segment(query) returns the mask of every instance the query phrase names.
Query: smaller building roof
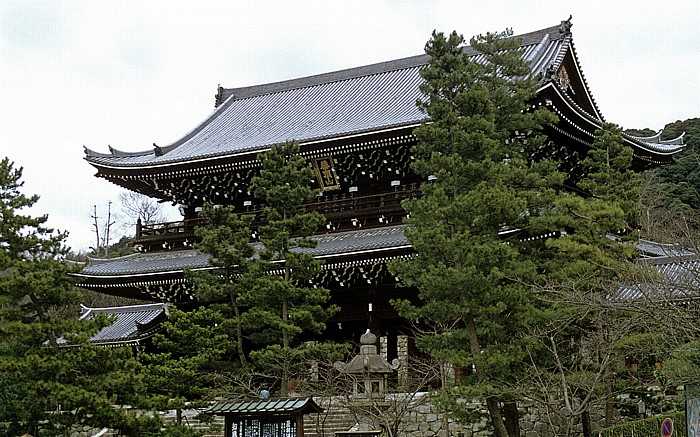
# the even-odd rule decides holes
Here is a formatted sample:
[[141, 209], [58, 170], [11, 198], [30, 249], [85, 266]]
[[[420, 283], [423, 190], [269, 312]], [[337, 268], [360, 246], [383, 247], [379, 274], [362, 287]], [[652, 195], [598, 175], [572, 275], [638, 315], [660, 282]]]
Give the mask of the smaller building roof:
[[160, 302], [155, 304], [137, 305], [120, 307], [92, 308], [81, 305], [82, 314], [80, 320], [89, 320], [99, 315], [105, 315], [113, 321], [110, 325], [103, 328], [90, 339], [93, 344], [109, 346], [115, 346], [134, 345], [158, 332], [161, 328], [161, 324], [167, 317], [166, 305]]
[[645, 240], [641, 240], [635, 244], [643, 256], [636, 262], [649, 266], [648, 277], [638, 278], [637, 283], [622, 286], [617, 290], [617, 294], [609, 297], [615, 300], [631, 301], [632, 300], [675, 301], [699, 298], [700, 282], [700, 257], [695, 252], [675, 245], [663, 244]]
[[208, 408], [205, 412], [210, 414], [243, 417], [264, 416], [294, 416], [313, 413], [322, 413], [323, 409], [314, 402], [312, 397], [304, 397], [300, 398], [288, 398], [247, 400], [225, 401], [218, 402]]

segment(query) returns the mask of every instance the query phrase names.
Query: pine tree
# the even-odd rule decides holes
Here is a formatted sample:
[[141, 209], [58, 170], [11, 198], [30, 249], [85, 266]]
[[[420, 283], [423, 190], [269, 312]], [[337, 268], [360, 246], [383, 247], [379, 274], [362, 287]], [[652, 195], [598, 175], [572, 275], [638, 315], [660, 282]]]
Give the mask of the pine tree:
[[[201, 241], [194, 247], [210, 255], [209, 263], [216, 269], [203, 272], [190, 272], [189, 277], [195, 281], [197, 288], [197, 296], [200, 301], [209, 303], [214, 308], [226, 315], [234, 324], [236, 348], [241, 366], [246, 366], [248, 362], [244, 348], [244, 335], [241, 315], [243, 310], [239, 301], [241, 296], [248, 291], [247, 285], [241, 279], [248, 270], [248, 265], [254, 253], [254, 247], [250, 244], [251, 236], [250, 227], [252, 216], [241, 215], [228, 206], [217, 206], [206, 203], [199, 216], [207, 221], [196, 232]], [[222, 301], [228, 303], [221, 306]]]
[[198, 408], [206, 405], [204, 401], [212, 399], [218, 390], [222, 390], [219, 376], [229, 371], [226, 361], [232, 349], [230, 340], [226, 333], [228, 320], [218, 311], [207, 308], [201, 308], [186, 312], [170, 307], [167, 321], [163, 323], [164, 331], [152, 337], [153, 346], [157, 352], [143, 354], [139, 357], [147, 366], [147, 379], [149, 393], [156, 395], [151, 401], [154, 408], [160, 411], [176, 409], [176, 424], [182, 424], [182, 409], [187, 408]]
[[100, 348], [89, 345], [89, 337], [107, 321], [99, 318], [92, 323], [79, 321], [75, 312], [81, 296], [68, 275], [70, 268], [62, 261], [68, 249], [63, 245], [67, 234], [54, 231], [46, 226], [47, 216], [34, 217], [21, 213], [36, 203], [39, 197], [22, 195], [22, 170], [5, 158], [0, 163], [0, 384], [2, 391], [0, 398], [0, 430], [9, 435], [36, 434], [41, 430], [42, 435], [66, 434], [75, 425], [108, 427], [132, 434], [148, 430], [157, 431], [160, 421], [147, 417], [135, 418], [114, 405], [137, 405], [140, 401], [140, 390], [144, 388], [140, 365], [126, 348]]
[[309, 185], [313, 177], [312, 170], [299, 154], [299, 145], [293, 141], [275, 146], [258, 157], [261, 163], [260, 175], [253, 178], [251, 192], [266, 205], [262, 214], [264, 221], [257, 230], [262, 248], [259, 253], [259, 259], [252, 263], [247, 274], [239, 279], [249, 291], [240, 299], [249, 307], [243, 316], [252, 341], [263, 346], [250, 353], [259, 367], [278, 376], [281, 382], [281, 393], [286, 394], [290, 378], [299, 370], [303, 355], [311, 349], [298, 345], [301, 334], [320, 334], [325, 328], [325, 321], [336, 309], [325, 305], [330, 296], [328, 289], [310, 284], [321, 266], [306, 249], [314, 247], [316, 243], [308, 238], [326, 221], [318, 212], [307, 212], [303, 203], [314, 198], [318, 192]]
[[[548, 258], [543, 260], [543, 299], [550, 303], [547, 316], [537, 328], [540, 353], [532, 353], [540, 358], [538, 380], [551, 382], [545, 393], [552, 403], [562, 402], [554, 408], [572, 432], [574, 422], [581, 420], [585, 432], [590, 432], [589, 408], [598, 402], [604, 403], [608, 425], [614, 413], [612, 403], [614, 380], [613, 370], [620, 360], [620, 345], [633, 336], [644, 334], [646, 327], [628, 313], [624, 303], [615, 300], [619, 287], [640, 277], [639, 268], [632, 263], [635, 253], [634, 246], [624, 241], [637, 236], [640, 176], [631, 170], [632, 149], [624, 145], [619, 127], [605, 123], [595, 134], [595, 140], [582, 163], [587, 173], [577, 185], [584, 193], [561, 193], [554, 202], [556, 213], [551, 216], [550, 228], [563, 231], [560, 237], [547, 240]], [[550, 393], [560, 393], [559, 399]]]
[[[440, 360], [458, 367], [471, 367], [475, 372], [457, 385], [446, 389], [438, 400], [458, 418], [462, 414], [457, 398], [482, 399], [486, 404], [495, 435], [504, 436], [517, 431], [517, 414], [501, 383], [516, 375], [524, 357], [524, 347], [516, 340], [534, 311], [530, 289], [521, 282], [535, 274], [535, 264], [525, 255], [527, 250], [518, 237], [508, 239], [503, 235], [521, 235], [536, 230], [534, 223], [551, 208], [553, 187], [564, 180], [551, 162], [529, 162], [527, 153], [544, 140], [536, 132], [546, 123], [554, 121], [554, 117], [542, 108], [531, 112], [527, 101], [535, 96], [535, 82], [528, 77], [529, 67], [518, 51], [519, 41], [509, 38], [510, 32], [489, 34], [471, 39], [471, 46], [484, 55], [486, 63], [472, 62], [462, 49], [464, 39], [454, 32], [448, 36], [436, 32], [425, 46], [431, 62], [420, 72], [425, 80], [421, 90], [425, 96], [418, 103], [431, 120], [414, 131], [418, 140], [413, 167], [418, 174], [433, 181], [421, 185], [421, 197], [404, 202], [404, 207], [410, 215], [405, 232], [416, 253], [408, 262], [395, 262], [391, 267], [405, 285], [417, 287], [421, 303], [397, 302], [396, 306], [402, 315], [434, 330], [416, 340], [420, 348]], [[506, 402], [509, 423], [504, 422], [500, 402]]]

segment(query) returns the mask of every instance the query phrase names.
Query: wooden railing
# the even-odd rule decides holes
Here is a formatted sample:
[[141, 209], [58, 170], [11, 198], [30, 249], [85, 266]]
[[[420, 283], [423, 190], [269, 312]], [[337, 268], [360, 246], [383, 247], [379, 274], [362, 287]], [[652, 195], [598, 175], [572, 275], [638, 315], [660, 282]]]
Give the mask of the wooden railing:
[[173, 222], [169, 222], [152, 224], [143, 224], [139, 221], [137, 221], [136, 230], [136, 239], [138, 243], [141, 240], [166, 239], [169, 237], [181, 237], [194, 236], [194, 232], [197, 226], [199, 226], [205, 222], [205, 220], [200, 218], [191, 219]]
[[[316, 211], [324, 215], [328, 221], [335, 222], [354, 219], [367, 219], [385, 216], [395, 216], [403, 213], [401, 201], [418, 195], [419, 189], [417, 184], [398, 185], [392, 191], [366, 196], [357, 196], [352, 193], [335, 194], [320, 196], [306, 205], [308, 211]], [[152, 224], [143, 224], [138, 220], [136, 228], [136, 244], [146, 246], [146, 249], [160, 245], [173, 247], [164, 243], [177, 242], [186, 242], [185, 245], [195, 240], [195, 229], [207, 222], [203, 217], [178, 221]], [[263, 211], [264, 205], [252, 205], [246, 207], [245, 213], [258, 215]], [[261, 224], [256, 218], [252, 224], [254, 228]]]
[[[400, 213], [402, 209], [400, 204], [402, 200], [417, 196], [419, 192], [418, 184], [399, 185], [392, 191], [366, 196], [357, 196], [352, 193], [330, 194], [318, 197], [313, 201], [307, 204], [307, 211], [316, 211], [324, 215], [331, 221], [339, 218], [369, 215], [376, 216], [388, 213]], [[246, 208], [246, 212], [256, 214], [262, 212], [264, 205], [251, 205]]]
[[419, 190], [415, 184], [410, 185], [398, 186], [395, 191], [366, 196], [336, 195], [319, 197], [317, 201], [308, 205], [308, 209], [320, 212], [330, 220], [336, 220], [350, 217], [377, 216], [390, 213], [397, 214], [402, 212], [401, 201], [418, 195]]

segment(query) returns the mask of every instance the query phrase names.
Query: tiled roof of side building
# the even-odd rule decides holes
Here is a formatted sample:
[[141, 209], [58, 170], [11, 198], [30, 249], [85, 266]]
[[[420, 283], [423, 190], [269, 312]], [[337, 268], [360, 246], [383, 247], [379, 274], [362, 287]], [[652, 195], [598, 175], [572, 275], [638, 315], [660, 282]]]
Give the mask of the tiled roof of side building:
[[[81, 320], [89, 320], [99, 315], [107, 315], [113, 322], [99, 331], [90, 339], [92, 343], [100, 345], [118, 345], [137, 344], [141, 341], [150, 337], [161, 329], [161, 322], [168, 316], [164, 303], [136, 305], [131, 306], [100, 308], [89, 308], [81, 305], [82, 311]], [[66, 339], [59, 339], [60, 344], [66, 344]]]
[[316, 404], [311, 397], [306, 397], [302, 398], [288, 398], [266, 399], [243, 400], [229, 401], [219, 401], [208, 408], [206, 412], [211, 414], [226, 415], [238, 415], [249, 416], [299, 413], [303, 414], [323, 412], [323, 409]]
[[[427, 118], [414, 103], [422, 96], [419, 87], [423, 80], [418, 72], [429, 59], [425, 54], [413, 57], [281, 82], [247, 87], [220, 90], [219, 99], [224, 102], [202, 123], [173, 144], [153, 150], [135, 153], [121, 152], [111, 148], [108, 155], [86, 149], [86, 159], [96, 165], [115, 167], [149, 167], [196, 160], [204, 160], [259, 151], [278, 143], [293, 139], [303, 144], [321, 140], [416, 125]], [[568, 27], [561, 25], [519, 36], [524, 57], [531, 63], [533, 76], [544, 77], [547, 70], [560, 64], [567, 48], [570, 35]], [[482, 56], [467, 46], [466, 51], [479, 62]]]
[[617, 295], [611, 297], [617, 300], [647, 300], [657, 302], [664, 302], [681, 301], [700, 298], [700, 260], [696, 255], [690, 256], [666, 256], [655, 259], [649, 258], [641, 260], [657, 273], [650, 276], [645, 280], [638, 281], [636, 284], [623, 286], [617, 290]]
[[700, 258], [696, 252], [682, 247], [676, 244], [667, 244], [646, 240], [639, 240], [635, 244], [641, 255], [636, 263], [649, 268], [635, 277], [635, 283], [621, 286], [610, 298], [614, 300], [630, 301], [635, 300], [648, 300], [666, 302], [690, 299], [697, 299], [700, 295], [698, 291], [700, 287]]
[[[210, 267], [208, 255], [191, 249], [164, 252], [140, 253], [118, 258], [101, 260], [92, 260], [77, 277], [104, 277], [117, 276], [121, 278], [130, 275], [134, 276], [170, 272], [180, 272], [184, 269], [200, 269]], [[367, 253], [409, 248], [409, 243], [403, 233], [403, 225], [398, 225], [380, 228], [364, 229], [320, 235], [311, 238], [317, 241], [316, 248], [300, 248], [295, 250], [313, 253], [316, 258], [329, 260], [334, 257], [347, 256], [362, 253]]]
[[182, 250], [162, 252], [144, 253], [138, 253], [117, 258], [105, 259], [91, 259], [89, 263], [78, 276], [84, 276], [137, 275], [156, 272], [176, 272], [180, 271], [184, 268], [196, 269], [210, 267], [208, 255], [190, 249], [188, 250]]

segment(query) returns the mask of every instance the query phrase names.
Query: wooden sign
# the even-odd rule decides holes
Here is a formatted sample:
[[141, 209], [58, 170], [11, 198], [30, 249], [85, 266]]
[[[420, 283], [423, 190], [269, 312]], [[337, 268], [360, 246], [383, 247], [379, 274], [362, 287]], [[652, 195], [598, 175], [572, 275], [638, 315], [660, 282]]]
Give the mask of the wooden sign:
[[334, 168], [332, 158], [328, 157], [323, 157], [321, 158], [317, 158], [313, 160], [313, 165], [316, 172], [316, 175], [319, 186], [322, 191], [340, 190], [340, 184]]

